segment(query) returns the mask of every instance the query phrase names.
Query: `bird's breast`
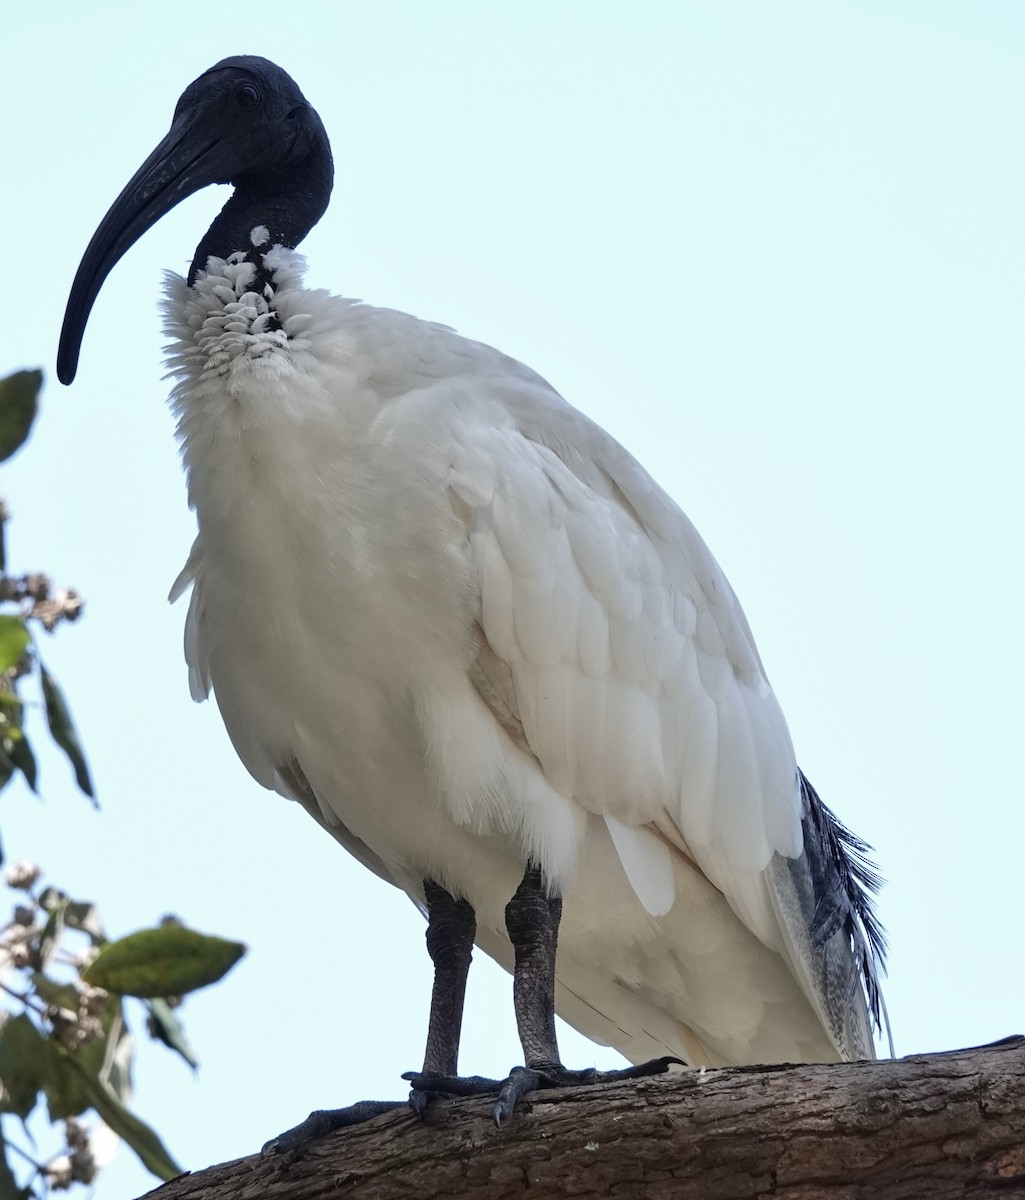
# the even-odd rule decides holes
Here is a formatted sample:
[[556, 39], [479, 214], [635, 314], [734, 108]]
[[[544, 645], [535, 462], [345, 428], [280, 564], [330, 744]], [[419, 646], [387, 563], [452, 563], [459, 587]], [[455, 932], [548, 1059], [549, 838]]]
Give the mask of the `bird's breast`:
[[[187, 645], [192, 645], [193, 671], [211, 683], [232, 741], [249, 771], [265, 786], [277, 787], [280, 766], [297, 760], [333, 816], [379, 843], [406, 833], [431, 805], [416, 703], [444, 677], [461, 671], [472, 656], [475, 616], [463, 525], [449, 498], [445, 434], [410, 390], [385, 392], [373, 383], [373, 367], [341, 330], [320, 340], [283, 320], [285, 338], [248, 332], [230, 302], [197, 326], [194, 293], [186, 297], [171, 361], [182, 377], [174, 396], [189, 490], [199, 527]], [[384, 805], [390, 814], [383, 824], [373, 814]]]

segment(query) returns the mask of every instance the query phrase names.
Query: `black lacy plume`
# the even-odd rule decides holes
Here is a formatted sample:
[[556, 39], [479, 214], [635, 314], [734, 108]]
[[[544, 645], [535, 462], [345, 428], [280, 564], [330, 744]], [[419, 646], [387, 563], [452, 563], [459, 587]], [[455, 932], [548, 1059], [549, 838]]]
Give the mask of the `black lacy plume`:
[[882, 1004], [878, 976], [885, 968], [887, 945], [886, 935], [875, 909], [874, 896], [885, 881], [869, 858], [872, 848], [843, 824], [822, 800], [803, 773], [799, 772], [800, 783], [806, 810], [806, 821], [811, 823], [819, 845], [825, 850], [833, 873], [832, 886], [816, 886], [816, 910], [810, 927], [814, 940], [826, 941], [840, 923], [858, 961], [860, 973], [864, 981], [870, 1013], [877, 1029], [882, 1029]]

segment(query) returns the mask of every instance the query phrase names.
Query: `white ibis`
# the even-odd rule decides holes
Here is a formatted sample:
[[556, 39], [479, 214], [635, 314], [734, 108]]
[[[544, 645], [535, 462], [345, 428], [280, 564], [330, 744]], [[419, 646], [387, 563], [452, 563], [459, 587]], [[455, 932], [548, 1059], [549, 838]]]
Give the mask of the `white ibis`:
[[[456, 1076], [465, 981], [473, 942], [513, 973], [514, 1008], [525, 1062], [501, 1085], [496, 1120], [534, 1087], [660, 1072], [674, 1059], [696, 1065], [872, 1058], [883, 940], [869, 894], [878, 883], [861, 843], [825, 807], [798, 768], [787, 728], [734, 592], [687, 517], [618, 443], [522, 364], [437, 324], [304, 287], [298, 245], [327, 208], [334, 168], [322, 121], [284, 70], [259, 57], [220, 61], [183, 92], [169, 132], [118, 197], [87, 248], [69, 298], [57, 370], [71, 383], [89, 310], [108, 272], [136, 240], [180, 200], [210, 183], [232, 183], [235, 191], [200, 242], [187, 278], [169, 277], [165, 307], [174, 408], [199, 536], [171, 597], [193, 587], [184, 640], [193, 696], [213, 692], [238, 755], [258, 782], [295, 801], [369, 869], [406, 892], [425, 915], [435, 978], [424, 1067], [411, 1077], [415, 1109], [436, 1094], [499, 1088], [499, 1082]], [[621, 1072], [568, 1071], [559, 1060], [553, 1013], [638, 1064]], [[302, 1123], [304, 1136], [377, 1110], [358, 1104]]]

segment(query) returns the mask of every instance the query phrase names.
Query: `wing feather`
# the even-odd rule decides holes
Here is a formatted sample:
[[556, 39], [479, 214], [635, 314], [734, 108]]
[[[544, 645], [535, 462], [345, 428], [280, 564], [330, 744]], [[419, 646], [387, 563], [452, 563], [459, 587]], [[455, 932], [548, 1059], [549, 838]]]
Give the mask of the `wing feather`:
[[[561, 455], [513, 424], [465, 433], [460, 442], [472, 448], [453, 463], [461, 497], [489, 498], [471, 506], [470, 543], [481, 596], [481, 626], [491, 650], [511, 668], [516, 706], [527, 743], [557, 790], [569, 789], [586, 809], [635, 826], [669, 818], [717, 886], [753, 920], [752, 909], [762, 904], [755, 932], [775, 939], [779, 927], [760, 886], [751, 891], [750, 880], [765, 870], [773, 853], [792, 854], [800, 850], [800, 799], [790, 738], [731, 589], [688, 521], [610, 438], [596, 430], [594, 456]], [[488, 473], [488, 487], [472, 483], [475, 470]]]
[[654, 917], [665, 915], [672, 907], [675, 897], [675, 889], [671, 857], [669, 847], [647, 826], [626, 825], [611, 814], [606, 814], [604, 820], [626, 874], [639, 899], [648, 913]]

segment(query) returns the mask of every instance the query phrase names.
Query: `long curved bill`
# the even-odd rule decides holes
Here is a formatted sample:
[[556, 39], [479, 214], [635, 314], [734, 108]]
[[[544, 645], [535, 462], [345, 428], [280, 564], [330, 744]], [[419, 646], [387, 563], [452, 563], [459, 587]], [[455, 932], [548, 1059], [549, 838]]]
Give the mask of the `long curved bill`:
[[70, 292], [60, 339], [57, 361], [57, 376], [64, 385], [72, 383], [76, 373], [83, 335], [93, 304], [109, 272], [133, 244], [164, 215], [188, 196], [217, 180], [212, 173], [211, 154], [221, 139], [204, 140], [197, 130], [194, 109], [176, 116], [168, 133], [148, 157], [116, 199], [92, 237], [81, 261]]

